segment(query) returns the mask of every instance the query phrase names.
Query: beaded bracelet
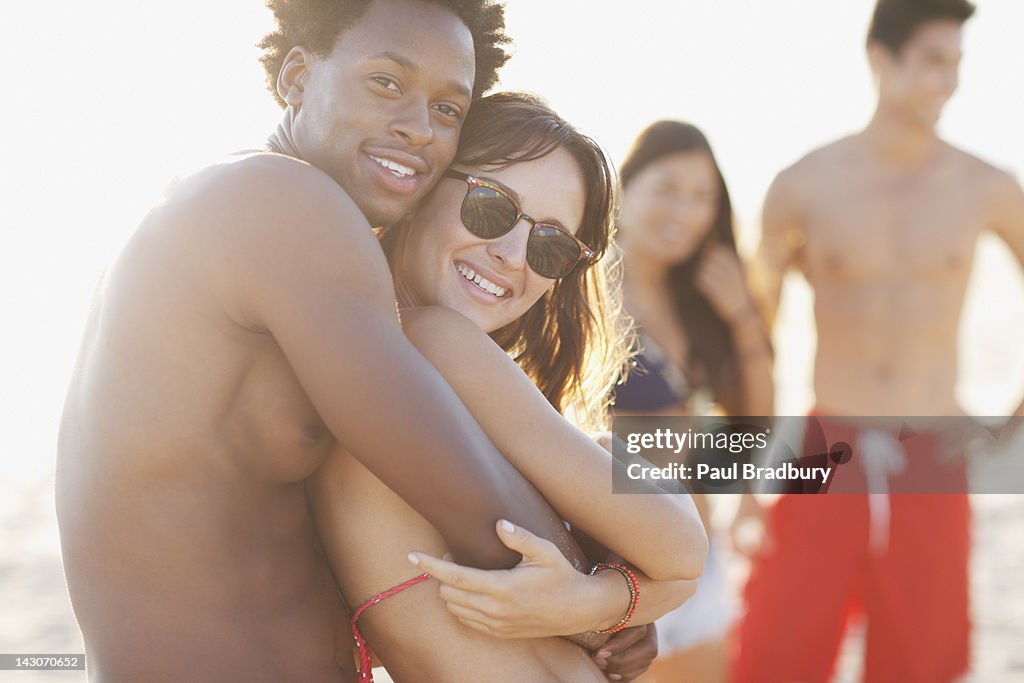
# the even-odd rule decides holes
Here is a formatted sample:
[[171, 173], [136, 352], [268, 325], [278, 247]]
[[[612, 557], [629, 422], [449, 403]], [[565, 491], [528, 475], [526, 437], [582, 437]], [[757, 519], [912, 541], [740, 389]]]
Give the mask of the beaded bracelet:
[[639, 600], [640, 593], [637, 579], [633, 571], [623, 564], [610, 562], [608, 563], [598, 563], [590, 570], [589, 575], [593, 577], [598, 571], [607, 570], [613, 570], [617, 571], [626, 579], [630, 594], [630, 600], [625, 614], [619, 622], [610, 628], [594, 631], [600, 634], [613, 634], [626, 628], [635, 613]]

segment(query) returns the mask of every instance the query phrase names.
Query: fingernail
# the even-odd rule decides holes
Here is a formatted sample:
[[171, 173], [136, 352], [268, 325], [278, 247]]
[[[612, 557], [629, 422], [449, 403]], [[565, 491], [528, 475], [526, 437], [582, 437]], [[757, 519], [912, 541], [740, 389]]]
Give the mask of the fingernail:
[[612, 652], [610, 651], [605, 650], [601, 650], [596, 655], [598, 658], [605, 659], [609, 658], [612, 654]]
[[450, 552], [446, 552], [442, 557], [443, 560], [451, 562], [453, 560], [453, 556]]
[[608, 678], [611, 680], [620, 680], [622, 679], [621, 675], [613, 673], [612, 674], [608, 674]]
[[601, 659], [595, 659], [595, 662], [599, 668], [603, 669], [607, 666], [607, 662], [605, 660]]
[[409, 553], [407, 556], [408, 561], [415, 566], [419, 566], [420, 562], [420, 558], [414, 553]]
[[516, 529], [514, 525], [510, 522], [506, 520], [501, 520], [500, 524], [503, 530], [509, 533], [514, 533]]

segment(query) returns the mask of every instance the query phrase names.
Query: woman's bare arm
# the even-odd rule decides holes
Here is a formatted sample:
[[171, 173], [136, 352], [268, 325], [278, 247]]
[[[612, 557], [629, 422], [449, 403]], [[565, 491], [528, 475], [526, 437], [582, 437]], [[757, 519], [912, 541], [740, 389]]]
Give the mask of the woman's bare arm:
[[613, 459], [608, 452], [562, 417], [549, 403], [517, 365], [469, 320], [446, 308], [403, 310], [403, 329], [422, 354], [440, 371], [496, 446], [525, 477], [534, 484], [560, 514], [610, 550], [627, 559], [654, 580], [688, 580], [698, 577], [706, 557], [708, 539], [690, 497], [655, 493], [648, 495], [614, 495], [611, 491]]

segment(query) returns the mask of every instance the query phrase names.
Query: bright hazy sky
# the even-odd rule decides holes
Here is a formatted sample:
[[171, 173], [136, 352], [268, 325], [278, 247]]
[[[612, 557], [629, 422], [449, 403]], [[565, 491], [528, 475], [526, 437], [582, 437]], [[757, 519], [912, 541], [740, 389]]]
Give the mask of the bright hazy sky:
[[[254, 44], [269, 25], [269, 14], [258, 0], [184, 0], [152, 2], [122, 1], [6, 3], [0, 11], [0, 52], [6, 65], [3, 150], [0, 154], [0, 312], [3, 322], [0, 361], [0, 475], [15, 463], [51, 463], [56, 422], [94, 281], [170, 177], [201, 160], [261, 142], [281, 114], [265, 90]], [[516, 53], [503, 72], [502, 87], [532, 90], [545, 96], [566, 117], [596, 137], [620, 161], [633, 136], [650, 121], [666, 117], [688, 119], [707, 131], [732, 190], [739, 218], [745, 226], [755, 226], [762, 194], [774, 174], [811, 148], [862, 126], [871, 112], [874, 96], [862, 45], [872, 0], [743, 0], [592, 2], [573, 0], [510, 0], [507, 15]], [[1024, 17], [1022, 0], [979, 0], [979, 13], [967, 28], [961, 90], [948, 107], [941, 129], [949, 139], [1003, 167], [1024, 175], [1024, 49], [1019, 40]], [[1021, 293], [1011, 274], [991, 277], [986, 286], [1019, 314]], [[990, 354], [997, 358], [1010, 343], [996, 338]], [[987, 408], [1004, 411], [1007, 398]], [[1006, 373], [1005, 362], [987, 371]]]

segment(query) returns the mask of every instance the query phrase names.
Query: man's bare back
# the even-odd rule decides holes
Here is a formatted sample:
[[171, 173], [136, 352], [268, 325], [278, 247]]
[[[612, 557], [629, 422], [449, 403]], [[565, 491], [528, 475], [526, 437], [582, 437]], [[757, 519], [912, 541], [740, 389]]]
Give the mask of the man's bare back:
[[[928, 157], [911, 165], [887, 164], [863, 132], [843, 139], [811, 153], [778, 176], [765, 202], [761, 264], [768, 291], [777, 293], [782, 271], [791, 264], [799, 267], [814, 291], [817, 334], [814, 386], [818, 408], [837, 415], [946, 415], [960, 412], [955, 399], [958, 324], [977, 240], [982, 230], [1010, 227], [1004, 217], [1016, 186], [1011, 177], [966, 153], [938, 140]], [[1001, 233], [1018, 254], [1024, 254], [1021, 234]]]

